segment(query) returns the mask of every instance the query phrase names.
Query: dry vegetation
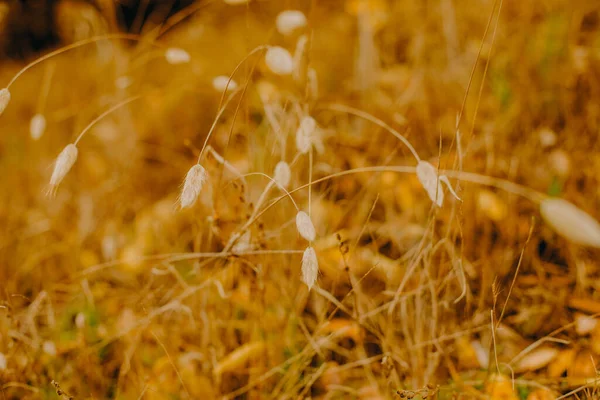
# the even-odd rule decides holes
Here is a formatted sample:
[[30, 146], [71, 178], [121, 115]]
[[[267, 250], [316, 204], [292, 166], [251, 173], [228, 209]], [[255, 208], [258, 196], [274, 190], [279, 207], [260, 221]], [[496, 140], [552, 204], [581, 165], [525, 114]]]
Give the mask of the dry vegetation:
[[[449, 398], [538, 399], [595, 397], [600, 340], [599, 252], [598, 209], [600, 202], [600, 7], [592, 1], [385, 1], [381, 0], [254, 2], [237, 5], [218, 0], [196, 3], [165, 20], [146, 19], [140, 37], [111, 36], [79, 46], [32, 66], [10, 86], [11, 98], [0, 120], [0, 399], [285, 399], [346, 399]], [[114, 21], [73, 0], [56, 9], [62, 45], [113, 32]], [[304, 11], [308, 25], [283, 34], [275, 28], [276, 15], [287, 8]], [[73, 166], [52, 174], [56, 156], [88, 126]], [[295, 58], [290, 75], [284, 65], [269, 66], [265, 45], [282, 46]], [[180, 194], [187, 171], [199, 161], [208, 176], [200, 190], [193, 182]], [[308, 245], [316, 252], [320, 275], [310, 291], [314, 270], [300, 272]], [[0, 86], [6, 85], [25, 63], [2, 61]], [[284, 193], [285, 171], [273, 172], [280, 160], [290, 164], [289, 194]], [[581, 215], [546, 197], [558, 196], [590, 214]], [[295, 224], [299, 209], [311, 215], [299, 228]], [[231, 76], [237, 87], [222, 95], [227, 80], [220, 75]], [[309, 116], [317, 122], [314, 132], [304, 119]], [[448, 179], [436, 181], [438, 167]]]

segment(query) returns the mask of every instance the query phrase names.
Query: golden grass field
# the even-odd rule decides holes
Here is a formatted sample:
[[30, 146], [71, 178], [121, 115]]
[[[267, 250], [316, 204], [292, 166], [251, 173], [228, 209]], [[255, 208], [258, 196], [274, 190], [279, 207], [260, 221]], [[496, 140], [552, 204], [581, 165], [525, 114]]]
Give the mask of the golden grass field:
[[[119, 25], [109, 0], [96, 5], [66, 0], [55, 7], [57, 44], [25, 59], [7, 58], [0, 63], [0, 82], [12, 95], [0, 120], [0, 399], [511, 399], [598, 398], [600, 350], [600, 251], [600, 185], [600, 3], [584, 0], [535, 2], [510, 0], [455, 1], [358, 0], [338, 1], [198, 1], [181, 11], [140, 17], [127, 34]], [[301, 10], [307, 19], [294, 29], [275, 23], [283, 10]], [[308, 213], [316, 232], [314, 241], [296, 228], [297, 211]], [[201, 188], [184, 178], [198, 162], [208, 176]], [[273, 169], [284, 160], [292, 173], [286, 191]], [[318, 278], [309, 290], [314, 271], [302, 256], [310, 246], [318, 259]], [[56, 159], [82, 132], [75, 160]], [[269, 59], [270, 46], [280, 46], [291, 59]], [[14, 77], [28, 63], [59, 48], [57, 52]], [[314, 129], [302, 128], [308, 116], [317, 121]], [[434, 181], [423, 179], [423, 167]]]

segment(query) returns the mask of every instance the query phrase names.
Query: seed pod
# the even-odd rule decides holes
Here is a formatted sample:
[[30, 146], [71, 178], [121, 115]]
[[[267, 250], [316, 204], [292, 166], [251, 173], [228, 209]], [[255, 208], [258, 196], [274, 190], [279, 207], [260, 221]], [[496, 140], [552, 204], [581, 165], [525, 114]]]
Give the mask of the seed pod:
[[445, 175], [438, 176], [436, 168], [430, 163], [423, 161], [419, 161], [416, 170], [417, 177], [431, 200], [440, 207], [443, 207], [444, 195], [441, 183], [443, 182], [448, 188], [454, 197], [460, 201], [459, 197], [453, 189], [448, 179]]
[[33, 140], [38, 140], [42, 136], [45, 131], [46, 127], [46, 120], [43, 114], [35, 114], [30, 121], [30, 135]]
[[214, 89], [220, 92], [227, 90], [229, 91], [237, 89], [238, 85], [232, 78], [231, 82], [229, 77], [224, 75], [220, 75], [220, 76], [215, 77], [212, 82], [213, 86]]
[[297, 10], [285, 10], [280, 13], [276, 18], [276, 25], [278, 32], [284, 35], [288, 35], [297, 29], [304, 27], [307, 23], [307, 20], [305, 16], [301, 11]]
[[191, 207], [196, 201], [201, 191], [202, 187], [208, 176], [204, 167], [199, 164], [195, 164], [188, 172], [184, 181], [183, 188], [179, 198], [181, 209]]
[[292, 73], [294, 64], [293, 59], [290, 53], [285, 49], [281, 47], [277, 46], [272, 46], [274, 47], [269, 47], [265, 55], [265, 62], [268, 68], [274, 73], [278, 75], [288, 75]]
[[304, 154], [309, 152], [314, 143], [314, 139], [317, 126], [315, 119], [310, 116], [304, 116], [301, 120], [298, 128], [296, 132], [296, 146], [299, 151]]
[[577, 244], [598, 248], [600, 248], [600, 224], [591, 216], [571, 203], [565, 200], [557, 198], [547, 198], [540, 203], [540, 212], [545, 221], [560, 235]]
[[302, 280], [308, 287], [310, 291], [317, 280], [319, 268], [318, 264], [318, 260], [315, 252], [312, 247], [308, 247], [303, 253], [302, 262]]
[[4, 112], [9, 103], [11, 99], [11, 96], [10, 91], [6, 88], [4, 88], [0, 90], [0, 116]]
[[180, 48], [171, 47], [166, 50], [165, 54], [165, 58], [169, 64], [176, 65], [190, 62], [191, 58], [188, 52]]
[[308, 214], [302, 210], [297, 213], [296, 220], [297, 230], [302, 237], [310, 242], [315, 240], [316, 234], [314, 226]]
[[73, 144], [68, 144], [62, 151], [57, 158], [55, 163], [53, 172], [50, 181], [51, 190], [55, 190], [70, 170], [76, 161], [78, 155], [78, 151], [77, 147]]
[[290, 182], [291, 178], [291, 171], [288, 163], [284, 161], [279, 161], [275, 168], [274, 175], [274, 179], [277, 184], [284, 188], [287, 188]]

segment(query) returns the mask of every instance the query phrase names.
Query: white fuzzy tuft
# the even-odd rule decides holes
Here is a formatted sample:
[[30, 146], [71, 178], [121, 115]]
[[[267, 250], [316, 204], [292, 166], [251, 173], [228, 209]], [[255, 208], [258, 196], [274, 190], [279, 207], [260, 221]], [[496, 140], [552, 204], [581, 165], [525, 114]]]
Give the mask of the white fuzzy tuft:
[[566, 200], [555, 198], [549, 198], [542, 201], [540, 205], [540, 211], [543, 218], [558, 234], [575, 243], [596, 248], [600, 248], [600, 225], [593, 217]]
[[182, 209], [184, 208], [191, 207], [196, 201], [201, 191], [203, 184], [208, 179], [208, 175], [204, 167], [199, 164], [195, 164], [188, 172], [184, 181], [183, 188], [180, 197], [180, 205]]
[[227, 90], [229, 91], [237, 89], [238, 85], [233, 79], [230, 81], [228, 76], [222, 75], [215, 77], [212, 82], [213, 88], [218, 91], [221, 92]]
[[319, 270], [317, 255], [312, 247], [308, 247], [303, 253], [302, 262], [302, 280], [308, 287], [310, 291], [315, 283], [317, 279]]
[[430, 198], [437, 206], [442, 207], [444, 200], [444, 192], [441, 183], [445, 184], [456, 199], [461, 200], [453, 189], [449, 180], [445, 175], [438, 176], [436, 168], [430, 163], [423, 161], [419, 161], [416, 170], [417, 177]]
[[431, 164], [427, 162], [423, 161], [419, 161], [416, 170], [417, 177], [423, 187], [426, 191], [429, 197], [434, 203], [440, 207], [442, 207], [444, 199], [444, 194], [440, 182], [439, 182], [436, 168]]
[[0, 90], [0, 115], [4, 112], [9, 103], [11, 99], [11, 95], [10, 91], [6, 88], [4, 88]]
[[168, 63], [174, 65], [186, 63], [190, 62], [191, 58], [188, 52], [180, 48], [174, 48], [172, 47], [167, 49], [165, 53], [165, 57]]
[[291, 178], [291, 171], [288, 163], [284, 161], [280, 161], [276, 166], [274, 172], [274, 179], [277, 184], [284, 188], [287, 188], [290, 182]]
[[33, 140], [37, 140], [41, 138], [41, 137], [45, 131], [46, 127], [46, 120], [43, 114], [35, 114], [30, 121], [30, 135]]
[[278, 32], [284, 35], [288, 35], [297, 29], [301, 28], [307, 25], [307, 21], [306, 16], [301, 11], [297, 10], [285, 10], [280, 13], [276, 18], [276, 25]]
[[78, 151], [77, 147], [73, 144], [68, 144], [62, 151], [58, 156], [55, 163], [54, 168], [50, 181], [50, 184], [53, 190], [59, 185], [70, 170], [76, 161], [78, 156]]
[[301, 120], [298, 128], [296, 132], [296, 144], [297, 150], [304, 154], [309, 152], [314, 143], [317, 126], [315, 119], [310, 116], [304, 116]]
[[297, 213], [296, 220], [297, 230], [302, 237], [310, 242], [315, 240], [316, 234], [314, 226], [308, 214], [302, 210]]
[[278, 75], [288, 75], [292, 73], [294, 66], [294, 62], [292, 57], [288, 50], [278, 46], [272, 46], [274, 47], [269, 47], [265, 55], [265, 62], [270, 71]]

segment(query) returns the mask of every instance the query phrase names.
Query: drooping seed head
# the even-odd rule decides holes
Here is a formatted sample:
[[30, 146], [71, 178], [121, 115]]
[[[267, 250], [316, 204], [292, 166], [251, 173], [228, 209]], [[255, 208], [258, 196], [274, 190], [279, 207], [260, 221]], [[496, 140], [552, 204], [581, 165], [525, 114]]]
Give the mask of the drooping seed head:
[[284, 161], [279, 161], [275, 168], [274, 175], [274, 179], [277, 184], [284, 188], [287, 188], [290, 182], [291, 178], [291, 171], [288, 163]]
[[316, 232], [312, 221], [307, 213], [303, 211], [299, 211], [297, 214], [296, 219], [297, 230], [302, 237], [310, 242], [315, 240]]
[[0, 116], [4, 112], [9, 103], [11, 99], [11, 95], [10, 91], [6, 88], [4, 88], [0, 90]]
[[78, 151], [77, 147], [73, 144], [68, 144], [61, 152], [58, 156], [55, 163], [52, 175], [50, 181], [51, 190], [54, 191], [62, 181], [67, 174], [70, 170], [76, 161], [78, 156]]
[[288, 75], [292, 73], [294, 65], [293, 59], [289, 51], [281, 47], [277, 46], [273, 46], [268, 48], [265, 55], [265, 62], [270, 71], [278, 75]]
[[540, 212], [545, 221], [560, 235], [577, 244], [598, 248], [600, 248], [600, 224], [590, 215], [569, 202], [565, 200], [557, 198], [549, 198], [544, 200], [540, 204]]
[[438, 177], [437, 171], [435, 167], [431, 164], [427, 162], [420, 160], [416, 168], [416, 174], [418, 179], [432, 201], [440, 207], [442, 207], [444, 199], [444, 194], [440, 183]]
[[278, 32], [284, 35], [288, 35], [297, 29], [301, 28], [307, 25], [307, 21], [306, 16], [301, 11], [297, 10], [285, 10], [280, 13], [276, 18], [276, 25]]
[[440, 207], [442, 207], [444, 200], [444, 192], [441, 183], [444, 183], [452, 194], [457, 200], [461, 200], [460, 198], [454, 190], [447, 176], [443, 175], [438, 177], [438, 173], [435, 167], [430, 163], [423, 161], [419, 161], [416, 170], [417, 177], [431, 200]]
[[45, 131], [46, 127], [46, 120], [44, 115], [38, 113], [34, 115], [30, 121], [30, 135], [33, 140], [37, 140], [41, 138], [41, 137]]
[[212, 82], [213, 88], [219, 92], [222, 92], [226, 90], [230, 91], [233, 90], [237, 89], [238, 85], [232, 78], [231, 82], [229, 77], [224, 75], [220, 75], [220, 76], [215, 77]]
[[176, 65], [190, 62], [191, 58], [188, 52], [183, 49], [171, 47], [166, 50], [165, 54], [165, 58], [169, 64]]
[[181, 194], [179, 199], [181, 208], [191, 207], [196, 201], [202, 189], [203, 184], [208, 179], [208, 175], [204, 167], [199, 164], [196, 164], [189, 170], [185, 178]]
[[301, 120], [298, 128], [296, 132], [296, 146], [299, 151], [304, 154], [309, 152], [314, 143], [315, 133], [316, 133], [317, 125], [316, 120], [310, 116], [304, 116]]
[[314, 285], [316, 281], [318, 276], [319, 268], [317, 256], [315, 251], [312, 247], [308, 247], [303, 254], [301, 271], [302, 269], [302, 280], [308, 287], [310, 291]]

